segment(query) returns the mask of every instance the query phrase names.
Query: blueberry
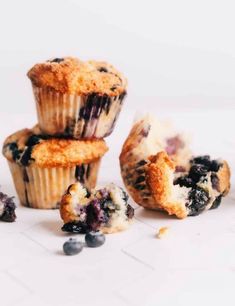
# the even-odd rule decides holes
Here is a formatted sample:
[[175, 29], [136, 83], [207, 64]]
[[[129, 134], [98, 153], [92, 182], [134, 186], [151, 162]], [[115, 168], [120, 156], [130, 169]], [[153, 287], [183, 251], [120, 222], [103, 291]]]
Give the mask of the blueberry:
[[137, 168], [146, 164], [148, 162], [144, 160], [140, 160], [142, 161], [139, 161], [136, 165]]
[[81, 252], [83, 248], [83, 246], [82, 242], [77, 241], [76, 239], [71, 238], [63, 244], [63, 250], [66, 255], [75, 255]]
[[214, 160], [211, 161], [210, 171], [217, 172], [218, 172], [218, 171], [221, 166], [221, 165], [218, 161]]
[[63, 59], [65, 58], [53, 58], [55, 59], [48, 61], [52, 63], [54, 62], [55, 63], [59, 63], [65, 60]]
[[127, 204], [127, 207], [126, 214], [128, 218], [128, 219], [132, 219], [134, 215], [134, 210], [131, 205]]
[[41, 139], [42, 138], [38, 135], [31, 135], [28, 139], [26, 143], [26, 146], [33, 146], [39, 143]]
[[83, 234], [87, 232], [88, 230], [88, 228], [86, 224], [80, 221], [75, 221], [77, 222], [69, 222], [63, 225], [62, 230], [62, 231], [66, 232], [75, 233], [83, 233]]
[[180, 185], [180, 187], [184, 186], [189, 188], [190, 187], [191, 187], [195, 186], [195, 184], [192, 178], [191, 178], [187, 176], [183, 176], [178, 178], [174, 181], [174, 185]]
[[16, 218], [16, 216], [15, 212], [16, 206], [13, 200], [13, 197], [9, 197], [5, 194], [1, 192], [0, 193], [0, 203], [2, 203], [4, 208], [3, 207], [3, 212], [1, 216], [0, 215], [0, 219], [1, 221], [10, 222], [14, 222]]
[[200, 164], [205, 166], [209, 168], [211, 164], [210, 156], [208, 155], [203, 155], [205, 156], [200, 156], [196, 157], [190, 161], [192, 162], [190, 163]]
[[127, 204], [127, 202], [129, 198], [128, 194], [122, 189], [124, 188], [120, 188], [123, 194], [122, 198]]
[[99, 200], [100, 199], [93, 199], [87, 207], [86, 213], [87, 211], [87, 218], [86, 222], [89, 229], [93, 231], [97, 231], [101, 225], [103, 223], [107, 223], [109, 218], [108, 212], [104, 209], [104, 202], [107, 200], [103, 199]]
[[90, 232], [88, 232], [85, 236], [85, 240], [88, 247], [92, 247], [93, 248], [98, 247], [104, 244], [105, 240], [105, 235], [98, 231], [95, 232], [93, 231]]
[[219, 207], [221, 203], [222, 197], [222, 195], [219, 195], [214, 201], [210, 209], [215, 209]]
[[111, 91], [115, 91], [117, 89], [117, 85], [115, 85], [110, 88]]
[[109, 70], [105, 67], [100, 67], [97, 69], [99, 72], [103, 72], [107, 73], [108, 71]]
[[201, 213], [205, 208], [209, 201], [209, 195], [207, 191], [199, 187], [196, 187], [189, 192], [189, 201], [186, 205], [189, 209], [190, 210], [189, 215], [191, 216], [195, 216]]
[[208, 168], [205, 166], [201, 164], [193, 164], [190, 169], [189, 173], [189, 177], [193, 179], [195, 182], [196, 184], [199, 181], [202, 176], [206, 176], [206, 175], [208, 172]]
[[140, 176], [136, 179], [135, 184], [138, 184], [145, 181], [146, 177], [145, 179], [145, 176]]

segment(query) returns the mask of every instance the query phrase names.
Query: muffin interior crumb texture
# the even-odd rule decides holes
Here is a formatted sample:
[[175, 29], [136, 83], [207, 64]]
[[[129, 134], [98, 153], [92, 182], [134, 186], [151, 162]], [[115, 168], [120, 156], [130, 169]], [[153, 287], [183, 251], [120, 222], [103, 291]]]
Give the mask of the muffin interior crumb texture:
[[46, 135], [42, 135], [37, 125], [32, 130], [28, 129], [24, 129], [13, 134], [5, 140], [3, 148], [3, 155], [10, 161], [14, 161], [24, 166], [27, 166], [33, 163], [40, 167], [54, 167], [58, 166], [65, 167], [70, 167], [75, 165], [84, 164], [97, 160], [105, 154], [108, 149], [104, 140], [79, 140], [56, 138], [51, 137]]
[[129, 225], [131, 219], [133, 218], [134, 212], [133, 208], [128, 203], [128, 197], [123, 189], [113, 184], [111, 184], [101, 189], [89, 191], [79, 183], [69, 186], [67, 193], [63, 196], [60, 207], [61, 216], [65, 224], [62, 229], [63, 230], [69, 232], [79, 232], [84, 233], [91, 230], [94, 231], [100, 230], [104, 233], [112, 233], [126, 229]]
[[80, 95], [85, 94], [97, 93], [101, 95], [105, 95], [116, 96], [121, 94], [126, 90], [127, 82], [124, 76], [110, 64], [100, 61], [82, 61], [76, 58], [68, 57], [63, 58], [55, 58], [42, 63], [37, 64], [29, 70], [28, 75], [34, 85], [38, 87], [46, 87], [50, 89], [53, 89], [62, 93], [76, 94]]

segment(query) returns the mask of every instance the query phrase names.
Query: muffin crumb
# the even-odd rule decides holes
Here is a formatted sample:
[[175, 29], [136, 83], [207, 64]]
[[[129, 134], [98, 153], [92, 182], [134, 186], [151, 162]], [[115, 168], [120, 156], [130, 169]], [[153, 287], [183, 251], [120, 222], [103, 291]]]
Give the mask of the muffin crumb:
[[157, 238], [160, 239], [161, 239], [166, 236], [169, 232], [169, 227], [162, 227], [158, 230], [157, 234]]

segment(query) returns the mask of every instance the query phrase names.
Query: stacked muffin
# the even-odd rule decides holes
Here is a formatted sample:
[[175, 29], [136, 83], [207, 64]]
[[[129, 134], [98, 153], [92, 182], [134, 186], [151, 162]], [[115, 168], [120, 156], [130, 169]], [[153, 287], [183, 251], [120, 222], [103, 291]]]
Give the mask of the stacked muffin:
[[101, 158], [107, 152], [108, 148], [103, 138], [111, 134], [121, 109], [126, 92], [127, 83], [125, 78], [112, 66], [104, 62], [89, 61], [85, 62], [75, 58], [58, 58], [36, 65], [28, 72], [28, 76], [32, 82], [38, 117], [38, 125], [30, 129], [23, 129], [10, 136], [4, 141], [3, 154], [7, 158], [17, 192], [22, 205], [35, 208], [57, 208], [63, 194], [69, 185], [79, 181], [89, 189], [95, 187]]

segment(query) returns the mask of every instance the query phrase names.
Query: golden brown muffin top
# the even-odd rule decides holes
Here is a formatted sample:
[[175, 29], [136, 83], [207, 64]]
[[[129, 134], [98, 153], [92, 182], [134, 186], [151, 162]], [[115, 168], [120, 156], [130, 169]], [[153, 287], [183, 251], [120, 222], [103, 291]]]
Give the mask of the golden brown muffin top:
[[108, 148], [104, 140], [80, 140], [56, 138], [49, 137], [42, 134], [37, 125], [32, 129], [23, 129], [9, 136], [5, 141], [3, 147], [3, 155], [10, 161], [14, 161], [24, 166], [31, 164], [44, 168], [49, 167], [71, 167], [76, 165], [85, 164], [95, 161], [104, 155]]
[[88, 94], [92, 93], [105, 94], [112, 96], [116, 96], [124, 92], [127, 86], [127, 82], [123, 75], [111, 65], [105, 62], [97, 61], [82, 61], [76, 58], [70, 57], [66, 57], [64, 58], [57, 58], [41, 63], [37, 64], [30, 69], [27, 75], [35, 86], [53, 89], [62, 93], [79, 94]]

